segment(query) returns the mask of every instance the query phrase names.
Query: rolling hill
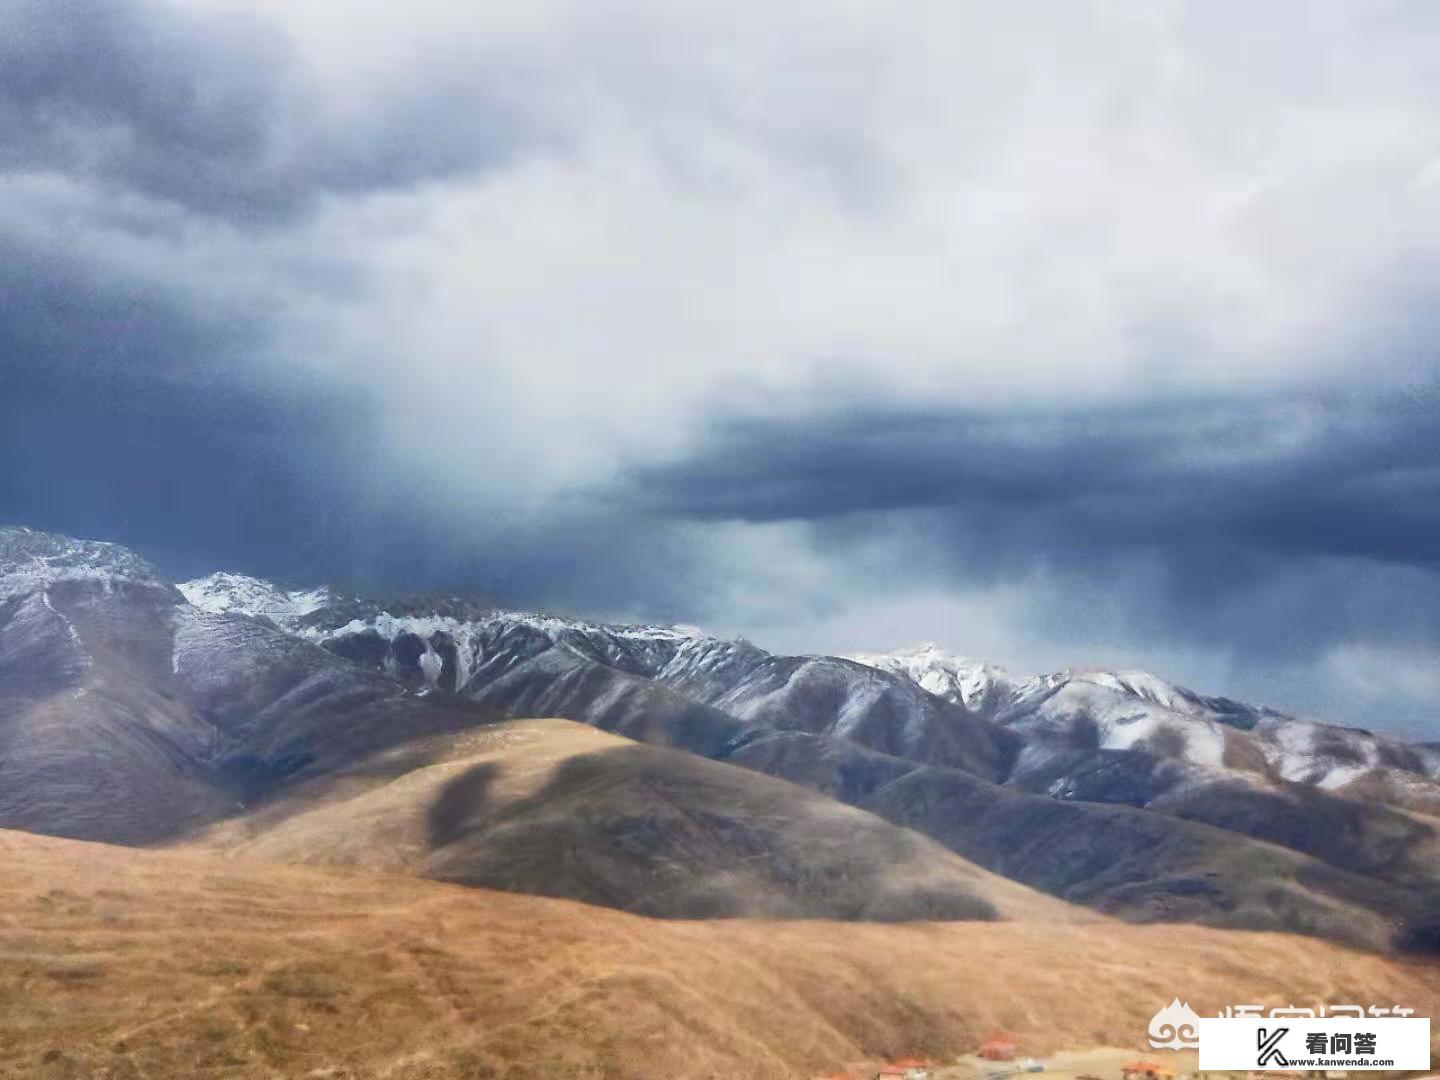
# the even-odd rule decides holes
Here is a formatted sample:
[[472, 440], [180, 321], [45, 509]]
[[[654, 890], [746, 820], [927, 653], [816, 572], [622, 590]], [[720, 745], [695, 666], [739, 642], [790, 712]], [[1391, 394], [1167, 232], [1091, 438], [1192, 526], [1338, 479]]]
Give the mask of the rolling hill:
[[[1135, 922], [1171, 921], [1310, 934], [1372, 949], [1421, 948], [1440, 898], [1440, 821], [1422, 809], [1433, 749], [1199, 695], [1137, 673], [1080, 673], [1022, 678], [928, 654], [906, 658], [781, 657], [684, 627], [620, 626], [486, 608], [458, 597], [379, 602], [223, 574], [173, 587], [139, 556], [119, 546], [6, 528], [0, 531], [0, 826], [112, 843], [171, 844], [199, 835], [299, 859], [369, 865], [676, 916], [775, 915], [883, 920], [1001, 915], [1036, 890]], [[554, 744], [473, 749], [500, 718], [559, 716], [598, 730], [548, 728]]]
[[571, 902], [435, 883], [406, 876], [282, 865], [190, 852], [141, 851], [0, 830], [0, 1072], [8, 1076], [258, 1078], [311, 1075], [367, 1080], [425, 1080], [625, 1077], [629, 1080], [777, 1080], [827, 1074], [848, 1063], [911, 1054], [942, 1060], [969, 1051], [995, 1028], [1015, 1031], [1027, 1053], [1103, 1045], [1140, 1049], [1151, 1014], [1177, 994], [1205, 1015], [1238, 1001], [1277, 1005], [1311, 1000], [1398, 1003], [1435, 1016], [1440, 996], [1433, 963], [1374, 956], [1291, 935], [1226, 932], [1196, 927], [1029, 921], [888, 925], [759, 920], [659, 921]]
[[414, 742], [364, 761], [353, 769], [289, 789], [256, 812], [207, 830], [200, 843], [252, 858], [345, 865], [602, 904], [647, 915], [684, 918], [749, 917], [866, 920], [1041, 918], [1077, 921], [1092, 915], [969, 864], [933, 840], [790, 783], [674, 750], [646, 746], [569, 721], [525, 719]]
[[931, 836], [971, 862], [1057, 896], [1136, 921], [1174, 920], [1259, 929], [1290, 929], [1383, 949], [1440, 905], [1440, 820], [1427, 813], [1429, 793], [1440, 794], [1440, 757], [1395, 739], [1306, 721], [1224, 698], [1201, 695], [1143, 673], [1084, 670], [1024, 678], [929, 647], [897, 654], [836, 657], [776, 657], [748, 643], [717, 640], [691, 628], [622, 626], [484, 608], [459, 599], [428, 597], [382, 602], [342, 598], [319, 588], [289, 595], [266, 583], [227, 575], [182, 585], [194, 602], [217, 611], [254, 610], [301, 637], [425, 691], [471, 699], [510, 716], [555, 715], [779, 776]]

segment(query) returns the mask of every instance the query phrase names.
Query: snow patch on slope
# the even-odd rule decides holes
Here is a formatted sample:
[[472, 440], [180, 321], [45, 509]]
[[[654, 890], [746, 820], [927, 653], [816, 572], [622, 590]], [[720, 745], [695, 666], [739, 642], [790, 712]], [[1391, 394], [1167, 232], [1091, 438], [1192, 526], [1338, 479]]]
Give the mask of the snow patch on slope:
[[932, 643], [887, 654], [856, 654], [850, 658], [885, 671], [904, 675], [925, 689], [1026, 735], [1029, 764], [1057, 753], [1057, 747], [1071, 745], [1081, 724], [1092, 724], [1099, 750], [1142, 749], [1207, 769], [1223, 769], [1226, 741], [1225, 728], [1217, 715], [1207, 712], [1197, 696], [1145, 672], [1081, 669], [1043, 675], [1017, 676], [997, 666], [966, 657], [950, 655]]
[[238, 613], [269, 618], [278, 625], [288, 628], [298, 620], [330, 603], [332, 598], [329, 590], [323, 587], [289, 592], [267, 581], [239, 574], [219, 572], [201, 578], [179, 584], [177, 588], [193, 606], [212, 614]]
[[980, 661], [949, 655], [932, 644], [888, 654], [860, 654], [852, 658], [885, 671], [904, 674], [923, 688], [978, 711], [1027, 737], [1021, 764], [1037, 762], [1068, 744], [1084, 725], [1092, 725], [1100, 750], [1141, 749], [1206, 769], [1246, 775], [1242, 767], [1225, 763], [1227, 739], [1237, 738], [1254, 745], [1268, 772], [1280, 778], [1334, 791], [1380, 771], [1391, 777], [1409, 776], [1424, 784], [1440, 778], [1440, 751], [1365, 731], [1325, 724], [1226, 699], [1201, 695], [1146, 672], [1075, 669], [1050, 675], [1018, 677]]
[[470, 617], [420, 613], [395, 614], [387, 610], [374, 611], [344, 621], [306, 618], [331, 608], [343, 613], [348, 600], [323, 587], [287, 591], [267, 581], [240, 574], [220, 572], [176, 586], [193, 606], [211, 614], [237, 614], [263, 616], [294, 635], [317, 644], [371, 633], [390, 643], [408, 635], [421, 640], [424, 650], [417, 662], [427, 687], [438, 687], [445, 663], [435, 646], [443, 634], [455, 646], [456, 690], [462, 690], [485, 661], [485, 642], [505, 630], [525, 628], [553, 640], [581, 638], [598, 649], [633, 648], [658, 670], [681, 645], [708, 639], [704, 631], [692, 626], [661, 626], [638, 624], [602, 624], [546, 614], [495, 609]]
[[[1224, 728], [1210, 718], [1174, 710], [1130, 690], [1123, 678], [1103, 678], [1104, 673], [1089, 672], [1066, 680], [1052, 693], [1026, 713], [1012, 713], [1009, 720], [1019, 728], [1037, 717], [1061, 722], [1082, 716], [1095, 724], [1101, 749], [1120, 750], [1141, 749], [1208, 768], [1222, 768], [1225, 749]], [[1167, 743], [1178, 739], [1184, 747], [1177, 755], [1168, 752]]]
[[50, 598], [49, 589], [41, 591], [42, 604], [47, 610], [61, 620], [65, 627], [69, 638], [88, 664], [89, 660], [88, 654], [85, 653], [79, 632], [71, 620], [54, 606]]
[[1266, 739], [1263, 745], [1272, 768], [1284, 779], [1331, 789], [1342, 787], [1381, 767], [1381, 740], [1368, 732], [1294, 719], [1273, 719], [1262, 725]]
[[1032, 690], [1043, 680], [1036, 676], [1016, 676], [1000, 667], [980, 660], [948, 654], [932, 642], [887, 654], [867, 653], [850, 654], [847, 659], [894, 674], [903, 675], [930, 693], [984, 715], [993, 716], [1018, 697]]
[[135, 582], [151, 585], [163, 585], [154, 567], [131, 550], [115, 543], [80, 540], [21, 527], [0, 527], [0, 600], [50, 588], [57, 583], [79, 581], [99, 583], [108, 593], [121, 583]]

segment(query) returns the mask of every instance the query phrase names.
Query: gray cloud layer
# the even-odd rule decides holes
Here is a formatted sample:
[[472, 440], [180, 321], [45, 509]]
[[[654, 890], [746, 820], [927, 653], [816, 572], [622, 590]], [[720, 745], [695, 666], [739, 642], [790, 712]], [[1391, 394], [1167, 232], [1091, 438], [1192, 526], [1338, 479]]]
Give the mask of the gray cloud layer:
[[1435, 570], [1440, 556], [1440, 393], [1429, 387], [1409, 393], [1335, 395], [996, 412], [853, 406], [810, 419], [726, 420], [693, 458], [637, 470], [636, 481], [662, 511], [688, 516], [754, 520], [813, 519], [896, 510], [940, 510], [968, 519], [974, 530], [996, 530], [995, 547], [1050, 547], [1061, 558], [1083, 546], [1202, 549], [1231, 543], [1282, 557], [1355, 556]]
[[325, 114], [326, 102], [298, 63], [286, 37], [271, 23], [235, 14], [206, 16], [141, 0], [16, 0], [0, 12], [0, 166], [11, 172], [42, 170], [99, 180], [113, 196], [142, 195], [239, 225], [275, 224], [296, 216], [327, 195], [350, 195], [408, 186], [501, 163], [516, 147], [518, 126], [497, 89], [474, 77], [453, 88], [469, 107], [456, 114], [434, 108], [442, 85], [379, 88], [343, 123]]
[[1428, 388], [1412, 392], [1230, 400], [1019, 412], [941, 411], [855, 406], [808, 419], [726, 420], [693, 458], [637, 470], [633, 481], [649, 507], [662, 514], [698, 520], [807, 521], [835, 548], [879, 540], [893, 547], [898, 574], [921, 569], [960, 587], [986, 586], [1044, 569], [1080, 585], [1123, 597], [1136, 632], [1295, 659], [1356, 634], [1368, 640], [1440, 642], [1440, 395]]

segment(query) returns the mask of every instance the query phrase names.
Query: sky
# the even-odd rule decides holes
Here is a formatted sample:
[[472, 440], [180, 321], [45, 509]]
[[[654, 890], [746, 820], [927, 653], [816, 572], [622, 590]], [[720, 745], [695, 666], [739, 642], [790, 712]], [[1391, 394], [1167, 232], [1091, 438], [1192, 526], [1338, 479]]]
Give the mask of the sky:
[[783, 652], [879, 651], [927, 641], [1028, 672], [1091, 665], [1139, 667], [1198, 688], [1352, 724], [1440, 740], [1440, 8], [1415, 0], [928, 2], [609, 0], [244, 0], [11, 0], [0, 7], [0, 520], [131, 543], [177, 578], [221, 568], [370, 590], [465, 590], [503, 604], [699, 625]]

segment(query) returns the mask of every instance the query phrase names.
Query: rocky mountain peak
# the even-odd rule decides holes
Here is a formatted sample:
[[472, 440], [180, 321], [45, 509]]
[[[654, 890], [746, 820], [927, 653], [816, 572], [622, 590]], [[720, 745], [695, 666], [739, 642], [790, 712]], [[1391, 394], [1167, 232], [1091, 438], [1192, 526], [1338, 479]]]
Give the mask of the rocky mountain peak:
[[116, 543], [79, 539], [20, 526], [0, 526], [0, 599], [28, 594], [64, 581], [92, 581], [110, 587], [117, 583], [131, 581], [152, 585], [164, 585], [156, 569], [134, 551]]

